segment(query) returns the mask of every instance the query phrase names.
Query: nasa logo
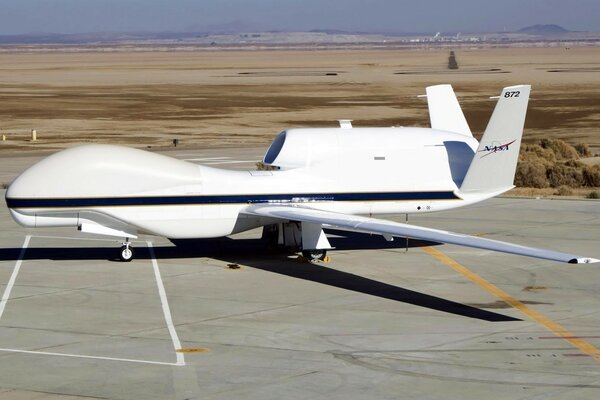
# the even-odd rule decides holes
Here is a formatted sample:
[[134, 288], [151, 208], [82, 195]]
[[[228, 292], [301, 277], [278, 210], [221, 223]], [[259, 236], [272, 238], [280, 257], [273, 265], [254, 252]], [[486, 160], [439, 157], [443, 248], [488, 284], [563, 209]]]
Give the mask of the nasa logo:
[[513, 144], [516, 140], [516, 139], [509, 142], [493, 142], [488, 145], [485, 145], [482, 150], [478, 151], [484, 153], [480, 158], [486, 157], [486, 156], [500, 152], [507, 151], [509, 150], [509, 146]]

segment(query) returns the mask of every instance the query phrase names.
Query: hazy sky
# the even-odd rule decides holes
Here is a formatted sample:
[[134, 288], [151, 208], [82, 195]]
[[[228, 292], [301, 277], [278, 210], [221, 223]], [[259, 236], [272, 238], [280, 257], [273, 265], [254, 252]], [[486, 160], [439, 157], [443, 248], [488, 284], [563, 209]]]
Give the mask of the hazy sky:
[[529, 25], [555, 23], [571, 30], [587, 30], [600, 31], [600, 0], [345, 0], [0, 0], [0, 34], [17, 34], [35, 32], [70, 33], [113, 31], [127, 32], [138, 31], [184, 31], [192, 27], [199, 28], [240, 21], [263, 30], [291, 30], [336, 29], [353, 31], [424, 32], [461, 32], [515, 30]]

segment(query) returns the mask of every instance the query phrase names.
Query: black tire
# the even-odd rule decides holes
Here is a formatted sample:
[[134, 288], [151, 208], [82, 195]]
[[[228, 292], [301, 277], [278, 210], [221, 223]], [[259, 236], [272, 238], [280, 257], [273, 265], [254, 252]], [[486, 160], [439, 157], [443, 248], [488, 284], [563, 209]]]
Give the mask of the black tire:
[[119, 259], [123, 262], [130, 262], [134, 257], [134, 251], [132, 247], [128, 246], [122, 246], [120, 249], [119, 255]]
[[326, 255], [326, 250], [316, 249], [312, 250], [303, 250], [302, 253], [303, 257], [304, 257], [309, 260], [314, 261], [312, 260], [323, 259]]

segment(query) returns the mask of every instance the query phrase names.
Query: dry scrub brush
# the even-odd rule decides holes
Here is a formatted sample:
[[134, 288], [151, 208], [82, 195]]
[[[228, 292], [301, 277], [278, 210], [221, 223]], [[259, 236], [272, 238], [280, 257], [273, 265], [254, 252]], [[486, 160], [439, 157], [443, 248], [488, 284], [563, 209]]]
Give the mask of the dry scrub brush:
[[525, 145], [520, 154], [515, 181], [515, 185], [521, 187], [546, 188], [560, 188], [563, 193], [569, 188], [594, 187], [600, 187], [600, 165], [589, 166], [579, 161], [579, 157], [589, 157], [591, 153], [587, 145], [583, 144], [572, 146], [561, 140], [542, 139], [538, 144]]

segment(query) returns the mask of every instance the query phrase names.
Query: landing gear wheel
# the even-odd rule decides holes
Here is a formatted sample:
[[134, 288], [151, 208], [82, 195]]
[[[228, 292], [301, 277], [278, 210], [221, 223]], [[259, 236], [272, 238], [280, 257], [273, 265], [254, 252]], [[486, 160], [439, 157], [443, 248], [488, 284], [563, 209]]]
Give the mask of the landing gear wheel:
[[323, 260], [327, 257], [326, 254], [326, 250], [315, 249], [313, 250], [303, 250], [302, 252], [302, 256], [306, 258], [306, 259], [310, 261]]
[[134, 253], [133, 248], [132, 248], [128, 245], [123, 245], [120, 249], [119, 257], [121, 261], [125, 262], [129, 262], [133, 259], [134, 255]]

